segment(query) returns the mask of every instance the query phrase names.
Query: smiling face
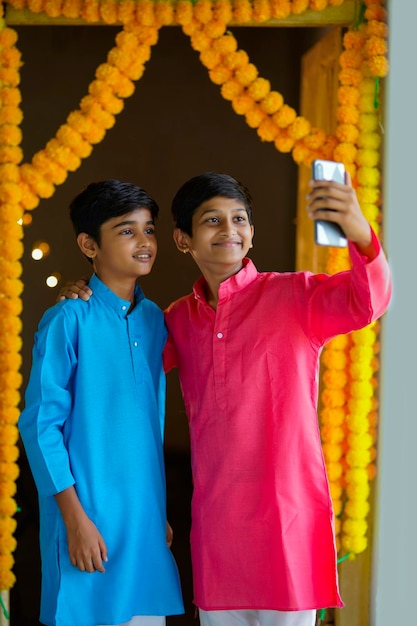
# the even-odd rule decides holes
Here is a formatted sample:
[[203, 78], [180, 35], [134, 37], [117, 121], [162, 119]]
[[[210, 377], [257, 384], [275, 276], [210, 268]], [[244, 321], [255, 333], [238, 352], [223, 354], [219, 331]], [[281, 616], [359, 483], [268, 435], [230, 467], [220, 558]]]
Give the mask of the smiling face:
[[151, 270], [156, 257], [157, 245], [155, 234], [155, 225], [150, 210], [145, 208], [138, 208], [126, 214], [112, 218], [103, 223], [100, 229], [100, 244], [83, 232], [78, 237], [78, 242], [82, 251], [93, 260], [94, 270], [101, 280], [110, 288], [118, 293], [118, 286], [128, 282], [133, 283], [138, 277], [147, 275]]
[[202, 203], [195, 212], [192, 219], [192, 236], [176, 228], [174, 235], [178, 249], [190, 252], [203, 274], [213, 271], [230, 275], [240, 270], [242, 266], [242, 262], [252, 244], [254, 228], [250, 225], [247, 212], [241, 200], [216, 196]]

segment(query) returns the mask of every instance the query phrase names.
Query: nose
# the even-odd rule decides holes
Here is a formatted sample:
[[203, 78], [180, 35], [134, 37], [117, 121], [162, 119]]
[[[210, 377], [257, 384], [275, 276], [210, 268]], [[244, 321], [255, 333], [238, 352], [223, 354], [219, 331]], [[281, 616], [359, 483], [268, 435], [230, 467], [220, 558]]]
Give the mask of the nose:
[[228, 220], [224, 222], [223, 228], [223, 232], [224, 236], [229, 236], [236, 233], [236, 227], [235, 223], [231, 220]]

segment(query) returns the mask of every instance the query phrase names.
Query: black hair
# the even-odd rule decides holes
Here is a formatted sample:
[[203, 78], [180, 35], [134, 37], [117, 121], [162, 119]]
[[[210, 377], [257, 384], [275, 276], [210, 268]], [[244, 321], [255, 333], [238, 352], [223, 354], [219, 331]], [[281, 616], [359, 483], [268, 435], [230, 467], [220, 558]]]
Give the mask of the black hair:
[[192, 218], [195, 212], [202, 203], [214, 197], [222, 197], [241, 200], [246, 210], [250, 224], [253, 225], [252, 216], [252, 199], [248, 190], [245, 186], [230, 175], [213, 172], [207, 172], [189, 179], [178, 191], [172, 202], [171, 209], [176, 227], [192, 237]]
[[159, 207], [155, 200], [142, 188], [134, 184], [114, 179], [109, 179], [104, 181], [89, 184], [83, 191], [74, 198], [70, 205], [70, 217], [76, 234], [85, 233], [92, 237], [100, 246], [100, 228], [108, 220], [125, 214], [139, 208], [149, 209], [153, 220], [157, 219]]

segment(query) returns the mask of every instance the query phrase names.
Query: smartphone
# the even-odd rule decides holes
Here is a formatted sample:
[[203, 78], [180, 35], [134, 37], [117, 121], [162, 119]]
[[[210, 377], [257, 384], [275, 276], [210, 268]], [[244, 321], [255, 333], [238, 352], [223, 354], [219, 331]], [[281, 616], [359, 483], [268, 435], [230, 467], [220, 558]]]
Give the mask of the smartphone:
[[[343, 231], [339, 225], [332, 222], [317, 219], [314, 223], [314, 239], [316, 244], [322, 246], [347, 247], [347, 239]], [[343, 163], [326, 160], [318, 159], [313, 161], [312, 166], [312, 178], [315, 180], [325, 180], [338, 182], [344, 184], [345, 182], [345, 169]]]

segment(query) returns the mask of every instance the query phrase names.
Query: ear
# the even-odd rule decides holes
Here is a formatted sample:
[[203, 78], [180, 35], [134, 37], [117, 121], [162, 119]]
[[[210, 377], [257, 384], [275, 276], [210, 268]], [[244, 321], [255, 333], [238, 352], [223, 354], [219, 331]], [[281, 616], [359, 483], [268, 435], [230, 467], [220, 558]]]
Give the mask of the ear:
[[190, 238], [188, 234], [183, 232], [180, 228], [175, 228], [173, 233], [173, 237], [176, 245], [179, 251], [185, 253], [189, 251]]
[[250, 248], [253, 248], [253, 243], [254, 231], [254, 227], [255, 226], [251, 225], [251, 243]]
[[77, 242], [80, 249], [83, 254], [87, 257], [92, 260], [95, 258], [97, 245], [95, 241], [91, 236], [86, 233], [81, 232], [77, 237]]

